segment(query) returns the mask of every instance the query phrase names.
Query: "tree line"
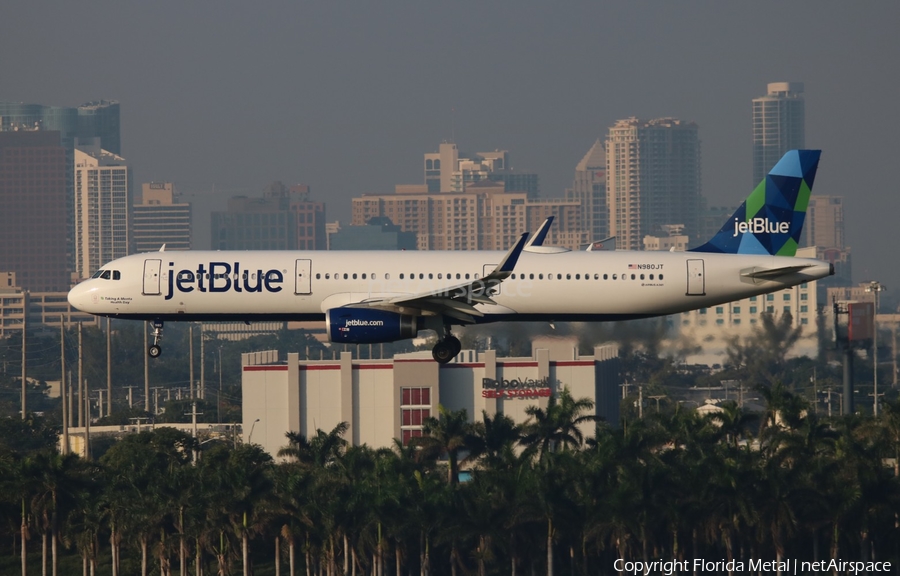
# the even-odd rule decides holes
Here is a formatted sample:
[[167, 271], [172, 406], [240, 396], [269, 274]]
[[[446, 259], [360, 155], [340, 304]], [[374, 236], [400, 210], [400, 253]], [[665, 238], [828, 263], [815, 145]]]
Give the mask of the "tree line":
[[807, 402], [781, 385], [760, 388], [767, 410], [754, 416], [730, 402], [708, 417], [676, 404], [612, 427], [597, 421], [594, 435], [583, 436], [584, 423], [593, 421], [591, 400], [573, 398], [565, 389], [543, 407], [528, 407], [528, 420], [520, 426], [506, 416], [484, 414], [474, 424], [465, 412], [443, 409], [425, 422], [423, 436], [410, 444], [381, 449], [347, 444], [345, 423], [307, 437], [289, 432], [277, 462], [257, 446], [199, 440], [166, 427], [123, 437], [96, 462], [58, 453], [51, 444], [57, 436], [38, 419], [5, 421], [0, 460], [1, 572], [12, 573], [25, 550], [32, 567], [43, 563], [52, 574], [291, 574], [323, 575], [612, 574], [615, 560], [694, 559], [846, 559], [900, 562], [900, 470], [900, 401], [887, 400], [877, 418], [859, 415], [824, 418], [811, 411]]

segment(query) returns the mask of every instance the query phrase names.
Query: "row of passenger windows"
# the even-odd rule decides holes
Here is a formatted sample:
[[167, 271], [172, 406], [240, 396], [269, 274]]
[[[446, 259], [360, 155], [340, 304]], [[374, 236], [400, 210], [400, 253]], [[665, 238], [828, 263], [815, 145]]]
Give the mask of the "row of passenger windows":
[[[565, 275], [565, 280], [591, 280], [591, 274], [548, 274], [539, 273], [517, 274], [513, 273], [510, 278], [514, 280], [536, 280], [553, 279], [562, 280]], [[605, 274], [593, 273], [593, 279], [614, 280], [639, 280], [663, 280], [663, 274], [613, 274]], [[377, 279], [377, 274], [337, 273], [333, 274], [327, 273], [316, 273], [316, 279], [342, 279]], [[432, 273], [415, 273], [409, 274], [399, 273], [399, 279], [436, 279], [454, 279], [455, 274]], [[469, 273], [456, 273], [455, 279], [462, 280], [479, 279], [479, 274], [470, 275]], [[390, 274], [385, 274], [383, 279], [390, 280]]]

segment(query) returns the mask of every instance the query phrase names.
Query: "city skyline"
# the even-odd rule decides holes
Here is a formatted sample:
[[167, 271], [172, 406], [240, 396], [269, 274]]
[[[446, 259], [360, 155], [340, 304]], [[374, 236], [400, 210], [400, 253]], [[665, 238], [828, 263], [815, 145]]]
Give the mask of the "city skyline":
[[[816, 193], [846, 198], [847, 245], [853, 247], [857, 279], [877, 277], [890, 286], [900, 284], [900, 272], [885, 264], [881, 230], [889, 229], [900, 205], [889, 170], [896, 148], [892, 138], [900, 123], [893, 101], [898, 81], [884, 71], [900, 52], [892, 27], [900, 12], [896, 5], [822, 7], [813, 3], [730, 5], [707, 3], [656, 6], [648, 11], [636, 6], [577, 6], [567, 11], [538, 4], [515, 6], [420, 6], [399, 10], [369, 5], [345, 12], [334, 6], [273, 7], [233, 6], [213, 12], [198, 6], [160, 4], [106, 10], [101, 18], [63, 3], [39, 13], [29, 3], [17, 2], [3, 9], [10, 21], [41, 22], [40, 41], [23, 25], [0, 38], [0, 63], [5, 70], [0, 99], [69, 107], [103, 98], [121, 102], [122, 153], [134, 166], [136, 182], [173, 181], [194, 205], [198, 220], [232, 194], [257, 194], [272, 180], [310, 184], [318, 201], [327, 202], [329, 220], [349, 221], [350, 198], [366, 193], [388, 193], [395, 185], [421, 182], [421, 153], [436, 151], [441, 141], [457, 141], [463, 151], [506, 149], [513, 153], [516, 171], [540, 174], [542, 197], [560, 197], [572, 184], [573, 167], [618, 118], [673, 116], [698, 125], [701, 139], [703, 194], [711, 205], [734, 205], [745, 195], [751, 169], [752, 133], [750, 103], [773, 82], [804, 82], [807, 147], [825, 150]], [[84, 67], [83, 54], [103, 54], [104, 66]]]

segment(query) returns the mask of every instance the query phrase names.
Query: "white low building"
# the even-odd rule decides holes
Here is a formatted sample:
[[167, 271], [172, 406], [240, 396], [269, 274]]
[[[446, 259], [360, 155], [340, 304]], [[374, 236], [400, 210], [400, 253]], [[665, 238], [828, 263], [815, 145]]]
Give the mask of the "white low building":
[[[396, 438], [406, 443], [413, 437], [421, 435], [425, 418], [438, 415], [439, 405], [451, 410], [465, 409], [471, 420], [480, 419], [483, 411], [489, 415], [506, 414], [519, 424], [529, 419], [525, 408], [535, 405], [546, 408], [550, 397], [567, 388], [575, 399], [588, 398], [595, 402], [595, 414], [614, 425], [618, 422], [620, 391], [618, 351], [614, 345], [595, 348], [593, 356], [578, 356], [571, 348], [567, 354], [551, 353], [546, 349], [536, 349], [533, 357], [497, 358], [494, 350], [481, 353], [465, 350], [451, 363], [440, 365], [433, 361], [430, 352], [403, 354], [385, 360], [356, 360], [346, 351], [337, 360], [299, 361], [299, 354], [288, 354], [287, 362], [279, 361], [274, 352], [244, 354], [242, 360], [243, 421], [244, 441], [258, 444], [274, 456], [287, 444], [286, 433], [292, 430], [310, 438], [320, 429], [327, 432], [343, 421], [350, 425], [344, 438], [354, 445], [366, 444], [373, 448], [390, 447]], [[593, 436], [593, 423], [584, 423], [581, 428], [586, 437]]]

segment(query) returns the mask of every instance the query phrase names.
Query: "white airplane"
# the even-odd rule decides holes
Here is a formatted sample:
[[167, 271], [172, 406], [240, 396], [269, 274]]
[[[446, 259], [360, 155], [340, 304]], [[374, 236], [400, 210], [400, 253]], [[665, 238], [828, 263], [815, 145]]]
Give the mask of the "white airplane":
[[527, 246], [527, 232], [508, 252], [484, 251], [441, 252], [437, 251], [190, 251], [135, 254], [111, 262], [72, 289], [67, 298], [74, 308], [100, 316], [153, 321], [153, 344], [147, 351], [152, 358], [159, 356], [164, 321], [216, 321], [325, 320], [329, 339], [337, 343], [380, 343], [412, 338], [421, 330], [435, 330], [441, 338], [432, 351], [438, 363], [450, 362], [460, 351], [460, 341], [451, 334], [451, 325], [505, 321], [612, 321], [668, 315], [759, 295], [833, 275], [833, 266], [821, 260], [794, 258], [821, 151], [796, 150], [788, 152], [709, 243], [688, 252], [620, 251], [575, 251], [542, 245], [541, 238]]

